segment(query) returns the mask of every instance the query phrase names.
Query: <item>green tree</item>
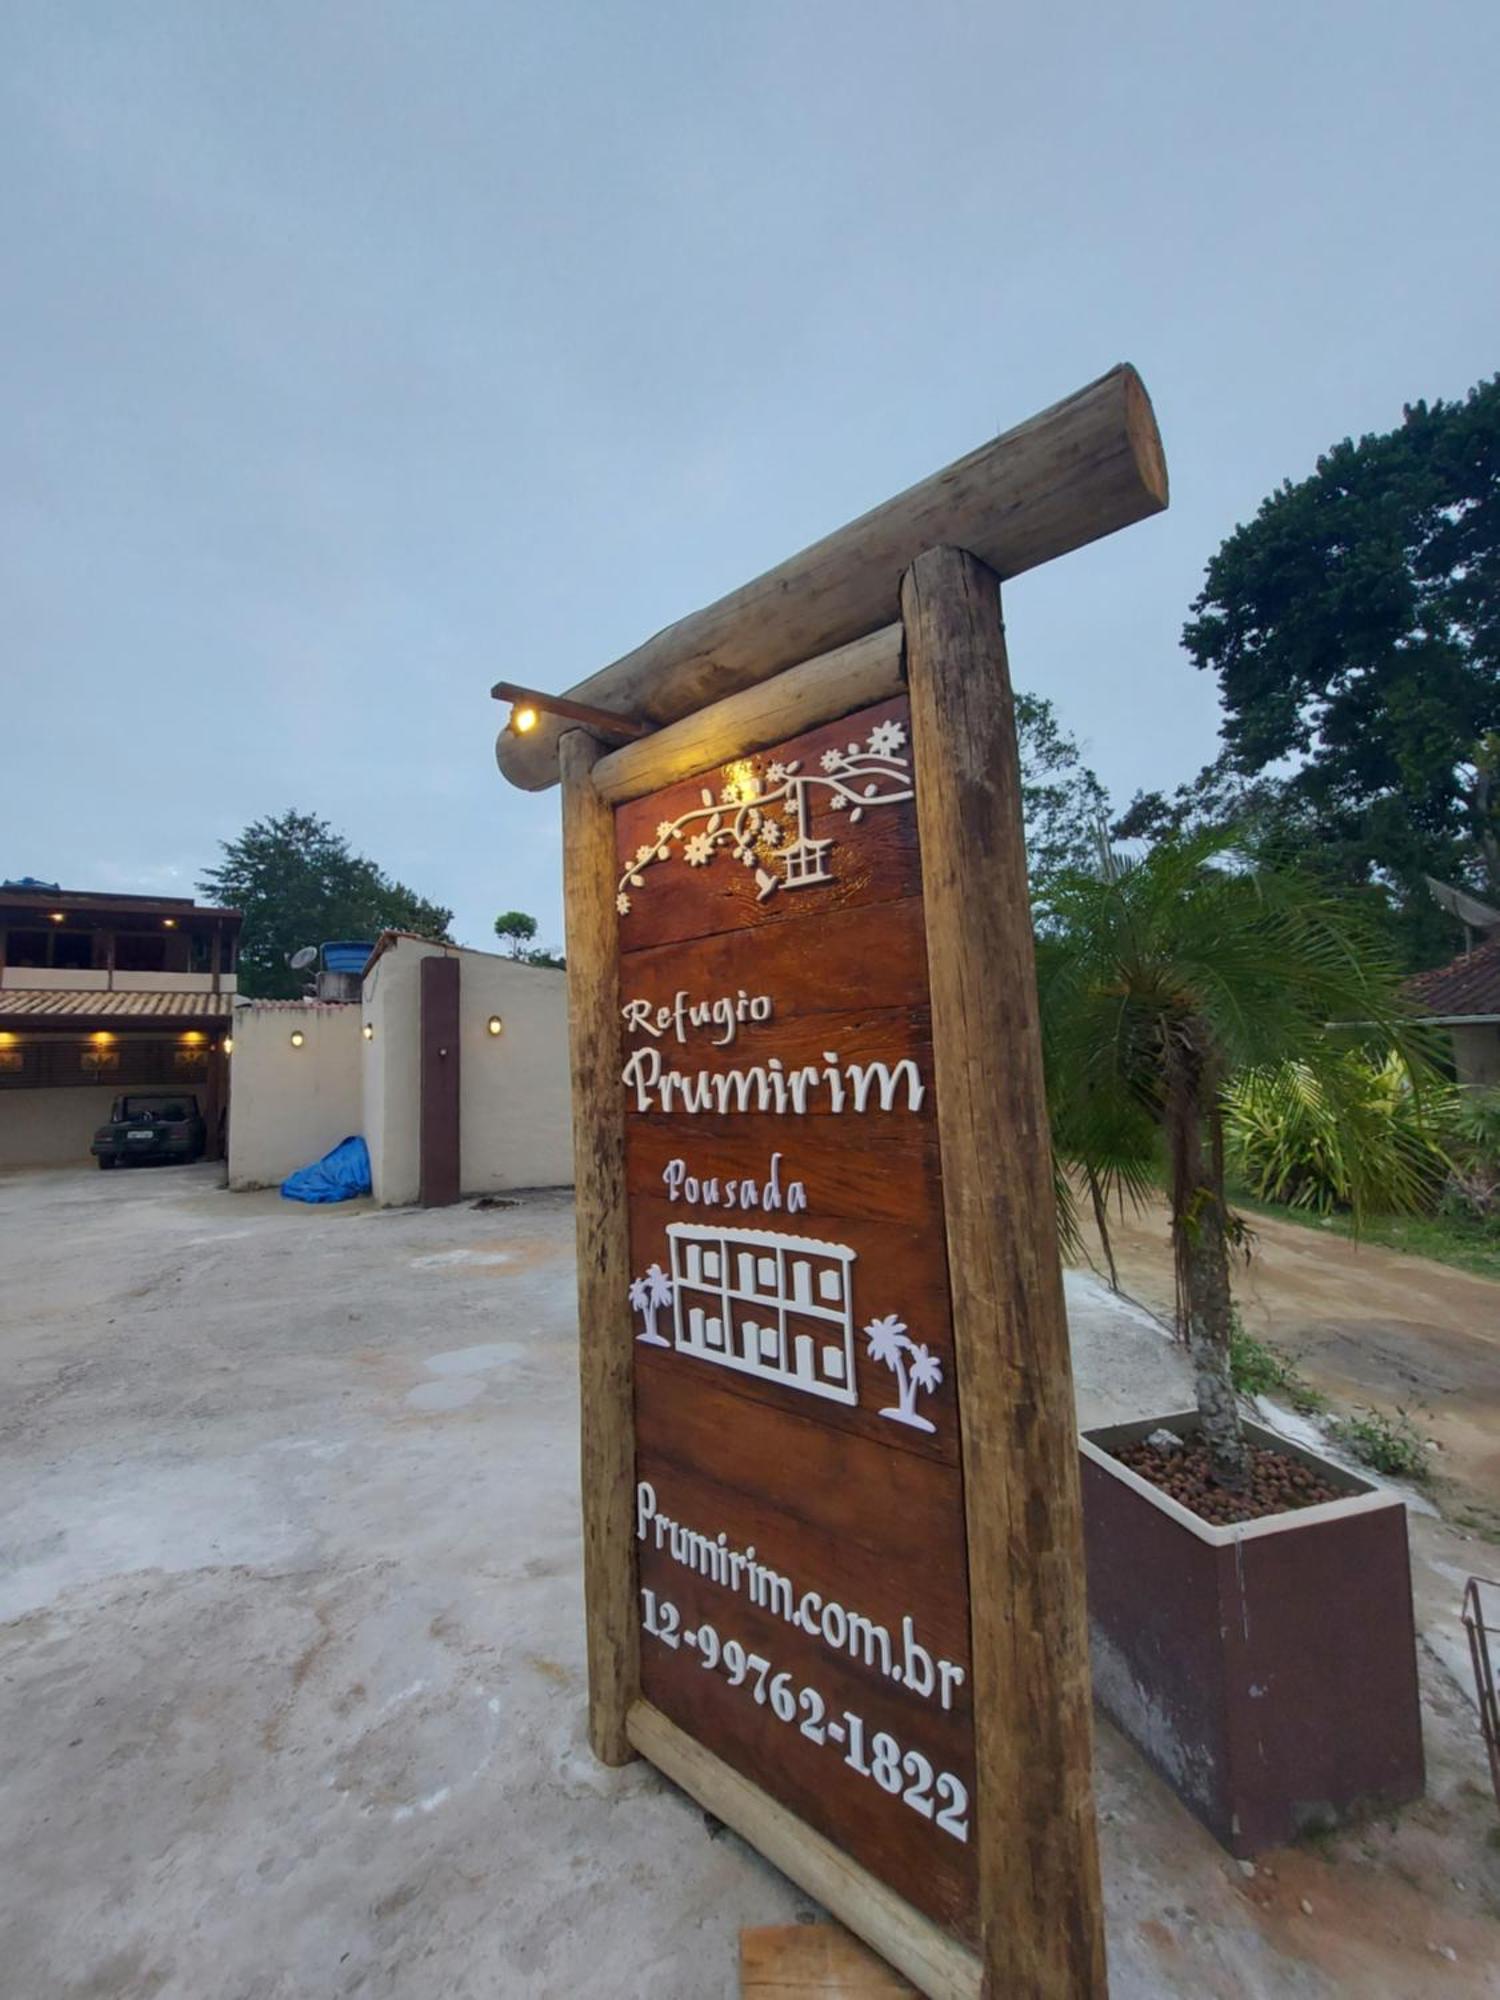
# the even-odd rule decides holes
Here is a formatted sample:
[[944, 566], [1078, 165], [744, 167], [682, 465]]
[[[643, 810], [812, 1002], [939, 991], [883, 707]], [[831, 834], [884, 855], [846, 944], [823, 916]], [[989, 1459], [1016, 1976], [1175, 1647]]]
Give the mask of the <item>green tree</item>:
[[[1145, 832], [1193, 815], [1234, 779], [1262, 781], [1252, 803], [1305, 841], [1307, 859], [1332, 878], [1382, 889], [1401, 915], [1410, 961], [1425, 964], [1452, 947], [1424, 892], [1423, 875], [1462, 883], [1493, 900], [1500, 895], [1500, 804], [1496, 733], [1500, 731], [1500, 382], [1482, 382], [1462, 401], [1412, 404], [1397, 430], [1335, 445], [1306, 480], [1282, 485], [1212, 558], [1183, 643], [1196, 665], [1217, 675], [1224, 711], [1225, 758], [1169, 804], [1158, 795], [1137, 801], [1122, 825]], [[1230, 798], [1225, 817], [1242, 818], [1246, 800]]]
[[511, 910], [498, 915], [494, 921], [494, 930], [497, 937], [508, 945], [509, 954], [512, 958], [523, 959], [528, 955], [528, 948], [536, 935], [538, 925], [535, 917], [518, 910]]
[[1108, 814], [1108, 799], [1102, 784], [1083, 758], [1076, 740], [1059, 726], [1051, 700], [1017, 691], [1015, 707], [1029, 873], [1034, 887], [1061, 869], [1086, 865], [1095, 843], [1097, 830]]
[[1038, 915], [1038, 975], [1055, 1150], [1085, 1175], [1098, 1212], [1115, 1190], [1139, 1199], [1159, 1175], [1165, 1180], [1177, 1282], [1179, 1327], [1192, 1361], [1200, 1422], [1220, 1482], [1243, 1491], [1250, 1470], [1230, 1371], [1231, 1251], [1241, 1232], [1226, 1201], [1224, 1094], [1236, 1072], [1265, 1065], [1296, 1061], [1336, 1105], [1351, 1085], [1346, 1052], [1353, 1040], [1378, 1054], [1395, 1053], [1415, 1079], [1425, 1074], [1421, 1051], [1400, 1010], [1395, 967], [1359, 907], [1294, 871], [1246, 866], [1226, 834], [1211, 832], [1163, 842], [1137, 863], [1106, 851], [1099, 866], [1054, 877]]
[[395, 929], [446, 942], [453, 912], [427, 901], [385, 875], [374, 863], [352, 852], [346, 840], [315, 815], [290, 811], [252, 823], [236, 840], [221, 843], [222, 861], [201, 875], [198, 890], [223, 906], [239, 909], [244, 916], [239, 969], [239, 988], [250, 997], [296, 997], [304, 988], [305, 976], [290, 969], [287, 958], [300, 947], [340, 938], [375, 939], [382, 930]]

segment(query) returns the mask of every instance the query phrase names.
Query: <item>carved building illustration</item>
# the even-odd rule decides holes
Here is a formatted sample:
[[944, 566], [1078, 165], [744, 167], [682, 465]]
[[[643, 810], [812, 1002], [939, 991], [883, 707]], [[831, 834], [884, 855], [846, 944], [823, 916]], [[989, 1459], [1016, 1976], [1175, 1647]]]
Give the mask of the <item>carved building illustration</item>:
[[855, 1252], [847, 1246], [776, 1232], [672, 1222], [667, 1228], [670, 1250], [676, 1349], [756, 1378], [850, 1405], [859, 1401], [855, 1375], [852, 1274]]

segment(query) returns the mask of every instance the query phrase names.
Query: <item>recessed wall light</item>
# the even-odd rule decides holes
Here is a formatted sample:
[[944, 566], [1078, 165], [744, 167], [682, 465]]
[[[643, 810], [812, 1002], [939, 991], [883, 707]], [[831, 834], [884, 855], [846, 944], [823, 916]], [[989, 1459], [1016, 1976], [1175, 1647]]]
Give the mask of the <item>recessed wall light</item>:
[[292, 1031], [290, 1037], [291, 1045], [295, 1048], [300, 1048], [304, 1045], [305, 1036], [302, 1030], [298, 1029]]
[[503, 1031], [503, 1019], [497, 1015], [491, 1015], [486, 1024], [488, 1034], [493, 1037], [498, 1037]]

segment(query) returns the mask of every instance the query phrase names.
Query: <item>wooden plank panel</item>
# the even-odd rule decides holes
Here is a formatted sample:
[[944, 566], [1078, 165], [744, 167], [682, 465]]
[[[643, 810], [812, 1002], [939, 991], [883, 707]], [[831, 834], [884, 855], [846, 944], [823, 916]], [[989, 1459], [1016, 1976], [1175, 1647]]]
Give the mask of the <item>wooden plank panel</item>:
[[988, 1991], [1072, 1999], [1107, 1991], [1092, 1789], [1090, 1692], [1075, 1416], [1051, 1177], [1015, 730], [997, 578], [970, 554], [949, 547], [921, 556], [902, 584], [932, 982], [932, 1004], [972, 1593], [984, 1959]]
[[[817, 1399], [817, 1421], [839, 1431], [872, 1438], [890, 1450], [957, 1462], [959, 1448], [946, 1261], [941, 1228], [926, 1234], [909, 1226], [861, 1221], [837, 1224], [837, 1240], [854, 1253], [849, 1268], [851, 1373], [860, 1399], [852, 1406], [828, 1397]], [[751, 1427], [757, 1414], [743, 1404], [774, 1409], [786, 1406], [786, 1388], [711, 1358], [700, 1349], [663, 1348], [636, 1339], [638, 1403], [649, 1394], [675, 1408], [680, 1401], [727, 1395], [741, 1402], [724, 1407], [724, 1420]], [[913, 1400], [931, 1430], [883, 1416], [882, 1411], [900, 1407], [901, 1386], [892, 1371], [872, 1358], [865, 1328], [884, 1313], [893, 1313], [936, 1360], [942, 1379]], [[778, 1314], [732, 1295], [721, 1313], [718, 1293], [679, 1286], [681, 1297], [658, 1314], [658, 1333], [671, 1343], [692, 1332], [690, 1313], [695, 1304], [707, 1320], [719, 1318], [724, 1348], [734, 1346], [746, 1326], [776, 1325]], [[667, 1225], [684, 1221], [680, 1208], [654, 1200], [631, 1199], [632, 1269], [638, 1276], [663, 1257]], [[791, 1334], [808, 1333], [817, 1348], [838, 1337], [835, 1329], [789, 1314]], [[751, 1247], [729, 1253], [730, 1260], [754, 1254], [752, 1237], [729, 1237]], [[783, 1233], [794, 1244], [796, 1219]], [[645, 1331], [644, 1316], [637, 1316], [637, 1330]]]
[[[735, 1588], [700, 1572], [703, 1545], [648, 1524], [637, 1549], [641, 1588], [653, 1594], [642, 1649], [642, 1694], [735, 1768], [773, 1789], [806, 1823], [842, 1844], [855, 1860], [900, 1888], [917, 1909], [968, 1937], [975, 1935], [972, 1711], [969, 1698], [960, 1481], [953, 1469], [926, 1465], [902, 1486], [916, 1558], [901, 1571], [868, 1547], [841, 1552], [836, 1581], [830, 1580], [826, 1532], [785, 1505], [749, 1497], [648, 1448], [642, 1440], [637, 1464], [662, 1517], [723, 1549], [719, 1562], [754, 1551]], [[881, 1489], [884, 1456], [876, 1445], [840, 1439], [838, 1460], [866, 1494]], [[808, 1487], [824, 1481], [823, 1437], [814, 1435], [804, 1467]], [[724, 1656], [732, 1641], [765, 1670]]]
[[[616, 809], [622, 912], [619, 941], [625, 953], [742, 927], [772, 926], [794, 919], [816, 919], [851, 905], [888, 902], [917, 894], [920, 886], [915, 817], [911, 810], [905, 699], [899, 698], [804, 733], [787, 743]], [[891, 757], [869, 752], [870, 743], [892, 743]]]
[[809, 1214], [824, 1218], [904, 1222], [942, 1234], [936, 1131], [916, 1114], [871, 1112], [859, 1120], [755, 1115], [714, 1121], [711, 1149], [705, 1145], [704, 1120], [687, 1116], [629, 1116], [625, 1121], [630, 1187], [644, 1194], [665, 1191], [669, 1164], [680, 1157], [695, 1174], [767, 1179], [773, 1155], [781, 1156], [780, 1179], [797, 1178], [808, 1188]]
[[[903, 900], [825, 910], [818, 917], [816, 950], [810, 951], [799, 927], [730, 930], [696, 940], [691, 962], [697, 998], [735, 1001], [776, 990], [776, 1020], [784, 1021], [820, 1013], [841, 1012], [868, 996], [878, 973], [879, 1002], [887, 1006], [925, 1006], [928, 996], [925, 923], [919, 895]], [[655, 1009], [672, 1008], [682, 987], [685, 962], [676, 944], [627, 952], [621, 959], [622, 1006], [634, 1001]], [[676, 1040], [675, 1029], [664, 1029], [663, 1034]]]

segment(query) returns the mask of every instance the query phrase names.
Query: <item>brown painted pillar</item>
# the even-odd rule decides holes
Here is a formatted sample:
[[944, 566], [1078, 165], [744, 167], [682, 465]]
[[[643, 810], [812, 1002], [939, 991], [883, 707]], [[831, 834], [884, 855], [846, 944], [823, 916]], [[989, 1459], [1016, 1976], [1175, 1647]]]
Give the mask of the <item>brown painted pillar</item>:
[[204, 1158], [215, 1162], [224, 1156], [222, 1133], [227, 1096], [227, 1059], [222, 1050], [222, 1036], [227, 1031], [221, 1023], [210, 1029], [204, 1094], [203, 1113], [206, 1134]]
[[425, 1207], [456, 1203], [460, 1194], [460, 1057], [459, 1042], [461, 961], [456, 957], [425, 957], [420, 964], [419, 1057], [419, 1201]]

